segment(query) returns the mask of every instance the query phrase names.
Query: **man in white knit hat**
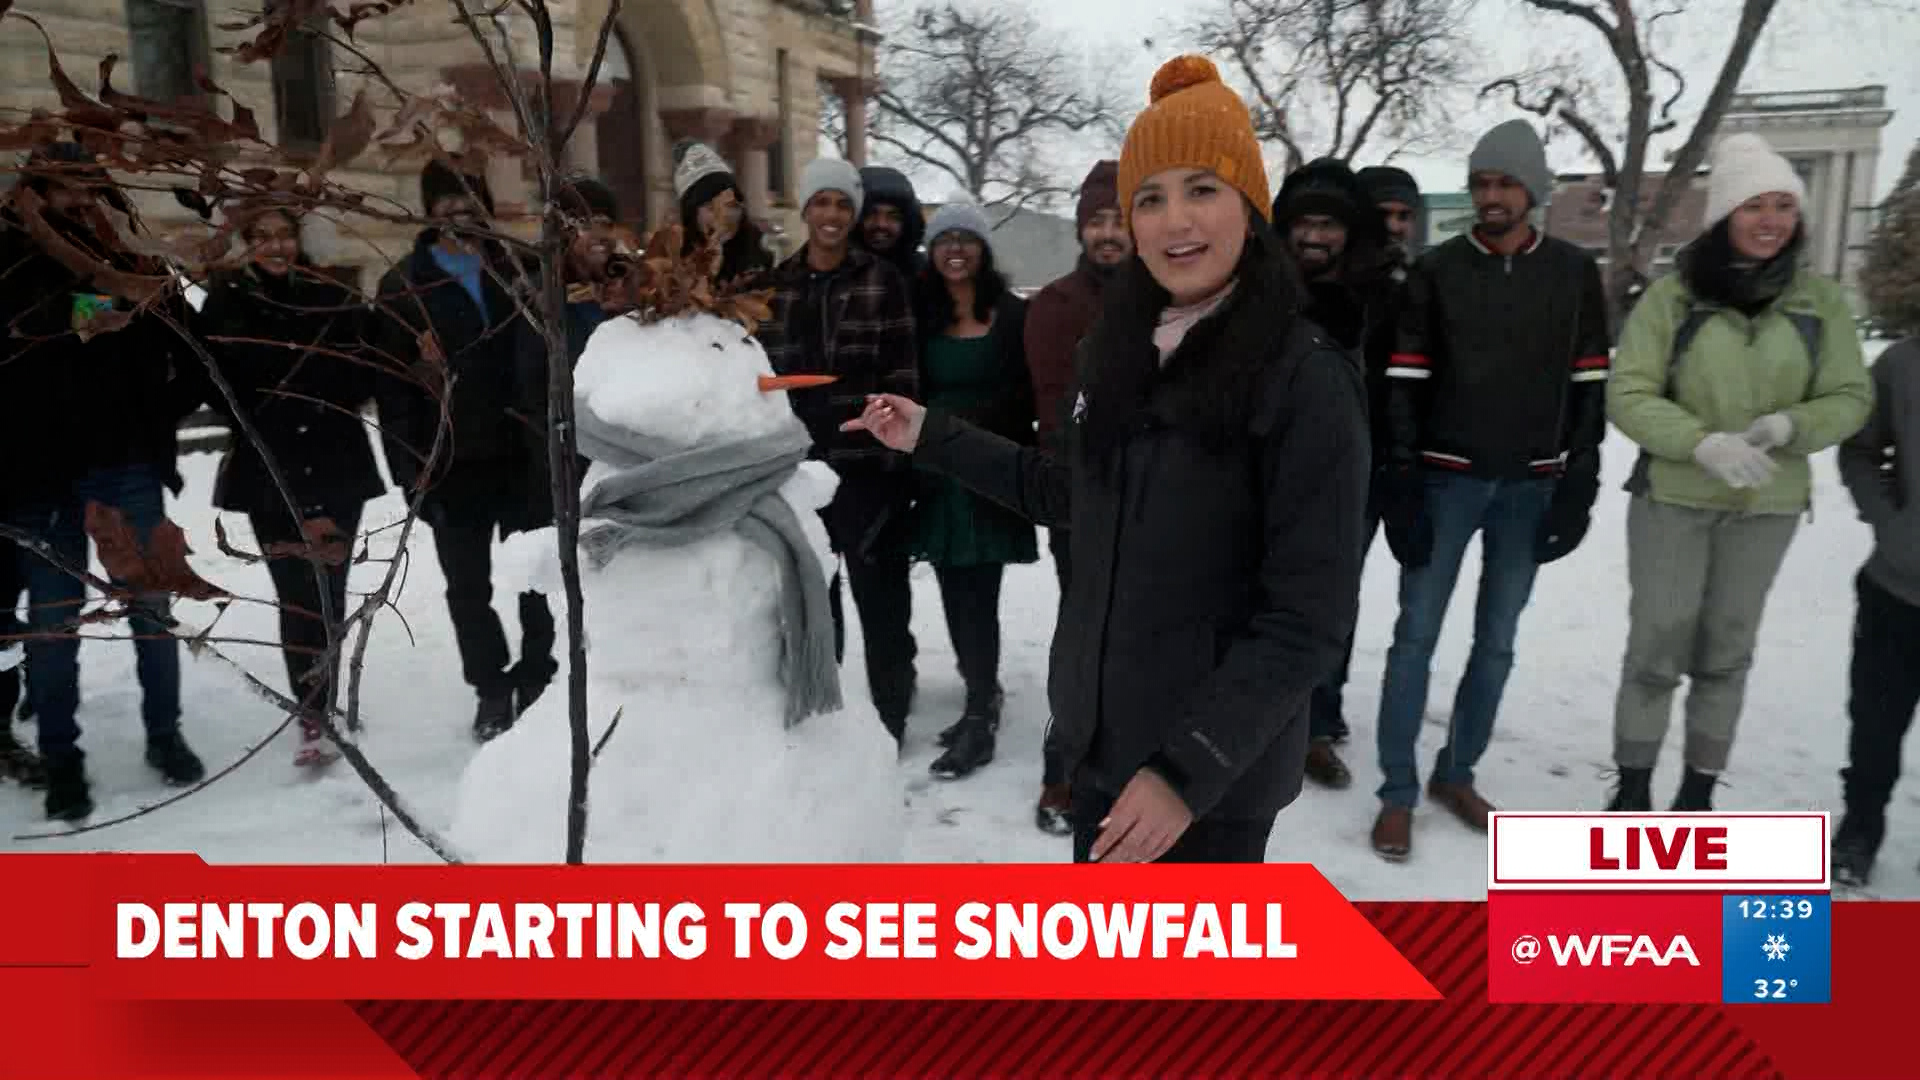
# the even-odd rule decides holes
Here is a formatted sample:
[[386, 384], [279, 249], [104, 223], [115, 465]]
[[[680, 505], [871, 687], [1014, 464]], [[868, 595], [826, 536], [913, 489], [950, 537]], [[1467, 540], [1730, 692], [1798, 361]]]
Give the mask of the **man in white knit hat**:
[[[870, 690], [881, 721], [898, 741], [902, 739], [915, 688], [916, 645], [909, 627], [911, 608], [906, 523], [916, 485], [908, 461], [861, 433], [843, 434], [839, 425], [862, 414], [868, 395], [883, 392], [914, 396], [918, 390], [916, 338], [908, 283], [895, 265], [852, 243], [865, 195], [859, 171], [844, 160], [817, 158], [804, 169], [799, 190], [808, 237], [802, 248], [768, 274], [773, 317], [761, 324], [757, 335], [776, 373], [836, 375], [833, 385], [789, 394], [792, 406], [814, 438], [814, 456], [832, 466], [842, 480], [833, 501], [822, 513], [836, 552], [842, 556], [862, 625]], [[844, 648], [844, 619], [837, 580], [832, 594], [838, 647]]]
[[1741, 133], [1721, 141], [1712, 160], [1705, 231], [1678, 254], [1675, 272], [1655, 282], [1637, 304], [1623, 331], [1607, 393], [1608, 417], [1643, 450], [1626, 488], [1633, 496], [1627, 515], [1630, 628], [1615, 712], [1614, 756], [1620, 777], [1609, 808], [1630, 813], [1652, 810], [1651, 784], [1681, 680], [1686, 679], [1684, 770], [1670, 810], [1708, 811], [1719, 775], [1727, 767], [1766, 600], [1802, 515], [1811, 505], [1810, 457], [1860, 430], [1873, 398], [1849, 304], [1840, 285], [1802, 265], [1804, 185], [1789, 163], [1755, 134]]

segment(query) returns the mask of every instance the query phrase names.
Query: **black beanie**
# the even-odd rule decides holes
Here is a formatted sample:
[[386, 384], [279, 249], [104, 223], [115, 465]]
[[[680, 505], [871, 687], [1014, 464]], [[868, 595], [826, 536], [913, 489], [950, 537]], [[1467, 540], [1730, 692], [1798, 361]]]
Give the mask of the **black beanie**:
[[1411, 174], [1400, 168], [1389, 166], [1372, 166], [1358, 171], [1358, 179], [1376, 205], [1388, 202], [1400, 202], [1417, 211], [1422, 203], [1420, 189]]
[[586, 216], [602, 216], [618, 222], [620, 216], [617, 198], [611, 188], [596, 178], [583, 174], [573, 174], [563, 180], [558, 194], [563, 206], [572, 212]]
[[474, 172], [457, 172], [453, 166], [436, 158], [427, 163], [421, 174], [422, 210], [430, 214], [435, 203], [446, 197], [468, 197], [469, 193], [477, 197], [488, 216], [494, 216], [495, 206], [489, 186], [484, 176]]
[[1337, 220], [1351, 230], [1367, 221], [1364, 194], [1351, 170], [1345, 163], [1333, 158], [1321, 158], [1305, 164], [1286, 177], [1272, 207], [1272, 215], [1276, 226], [1284, 226], [1304, 216], [1323, 215]]

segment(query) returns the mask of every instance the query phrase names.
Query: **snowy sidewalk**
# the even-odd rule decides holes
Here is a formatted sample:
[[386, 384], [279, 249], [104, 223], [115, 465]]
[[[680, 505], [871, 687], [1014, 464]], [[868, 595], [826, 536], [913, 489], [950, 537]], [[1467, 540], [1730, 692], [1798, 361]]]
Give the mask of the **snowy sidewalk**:
[[[1591, 535], [1576, 555], [1545, 568], [1527, 614], [1496, 737], [1479, 773], [1485, 792], [1508, 809], [1595, 809], [1604, 804], [1614, 692], [1625, 635], [1624, 478], [1633, 450], [1616, 435], [1608, 445], [1603, 489]], [[1827, 453], [1816, 461], [1815, 520], [1802, 525], [1768, 610], [1732, 768], [1717, 799], [1731, 809], [1837, 809], [1853, 606], [1852, 578], [1870, 546]], [[915, 575], [914, 627], [921, 645], [921, 691], [901, 769], [909, 789], [910, 859], [926, 861], [1060, 861], [1069, 844], [1034, 829], [1046, 660], [1057, 596], [1050, 564], [1011, 568], [1003, 600], [1006, 711], [998, 759], [965, 782], [939, 783], [926, 776], [935, 733], [958, 716], [962, 695], [930, 570]], [[38, 794], [0, 784], [0, 831], [7, 850], [192, 850], [216, 862], [378, 862], [384, 829], [374, 801], [344, 766], [319, 779], [296, 773], [289, 734], [227, 778], [177, 805], [104, 831], [31, 843], [11, 837], [45, 830]], [[1405, 866], [1384, 864], [1366, 846], [1378, 776], [1371, 745], [1380, 679], [1395, 612], [1396, 569], [1381, 542], [1368, 562], [1347, 711], [1355, 735], [1344, 751], [1357, 780], [1346, 793], [1310, 789], [1279, 819], [1269, 857], [1276, 861], [1311, 861], [1355, 898], [1475, 898], [1483, 895], [1484, 841], [1438, 811], [1424, 810], [1417, 819], [1415, 856]], [[367, 752], [428, 820], [444, 829], [471, 744], [472, 697], [461, 682], [430, 539], [422, 538], [400, 602], [418, 644], [391, 615], [384, 617], [366, 673]], [[166, 796], [141, 759], [137, 684], [129, 645], [108, 641], [84, 646], [82, 725], [102, 821]], [[230, 763], [281, 719], [218, 664], [185, 662], [186, 731], [213, 770]], [[189, 486], [172, 510], [195, 546], [194, 564], [211, 580], [254, 597], [271, 595], [264, 569], [224, 557], [214, 548], [209, 500], [215, 457], [195, 454], [181, 461]], [[1478, 554], [1470, 552], [1436, 661], [1423, 764], [1431, 761], [1469, 643]], [[1910, 779], [1895, 796], [1892, 831], [1877, 872], [1875, 895], [1920, 898], [1920, 783]], [[274, 640], [274, 613], [260, 605], [236, 605], [221, 622], [221, 634]], [[274, 648], [236, 645], [226, 651], [276, 688], [285, 677]], [[1680, 728], [1675, 721], [1655, 787], [1662, 806], [1678, 778]], [[857, 641], [850, 641], [845, 681], [850, 701], [867, 708]], [[384, 838], [394, 862], [429, 857], [395, 826]], [[374, 526], [398, 517], [400, 501], [391, 495], [367, 509]], [[236, 546], [252, 547], [244, 518], [224, 515]], [[381, 566], [356, 568], [355, 588], [370, 588]], [[185, 604], [182, 618], [204, 626], [211, 608]]]

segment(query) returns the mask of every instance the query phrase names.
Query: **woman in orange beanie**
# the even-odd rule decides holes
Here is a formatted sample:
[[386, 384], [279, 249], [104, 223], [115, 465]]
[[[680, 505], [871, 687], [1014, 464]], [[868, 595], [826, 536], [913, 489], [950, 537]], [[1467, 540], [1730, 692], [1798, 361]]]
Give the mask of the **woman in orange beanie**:
[[1163, 65], [1123, 145], [1118, 189], [1138, 253], [1105, 292], [1103, 317], [1080, 347], [1081, 384], [1060, 453], [1021, 445], [900, 397], [879, 394], [849, 429], [865, 429], [924, 469], [947, 475], [1043, 524], [1069, 527], [1075, 572], [1058, 621], [1049, 682], [1056, 741], [1073, 770], [1076, 861], [1262, 862], [1275, 818], [1302, 788], [1310, 691], [1338, 664], [1355, 616], [1369, 456], [1362, 375], [1355, 363], [1298, 314], [1303, 291], [1269, 223], [1269, 186], [1248, 111], [1205, 58], [1187, 56]]

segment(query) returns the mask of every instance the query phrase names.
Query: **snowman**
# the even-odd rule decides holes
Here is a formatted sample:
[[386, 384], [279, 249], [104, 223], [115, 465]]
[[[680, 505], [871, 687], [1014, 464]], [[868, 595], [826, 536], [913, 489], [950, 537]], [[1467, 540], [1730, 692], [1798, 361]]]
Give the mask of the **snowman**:
[[[592, 766], [586, 858], [594, 862], [885, 862], [903, 858], [905, 795], [893, 740], [871, 710], [842, 707], [827, 591], [834, 558], [817, 512], [831, 500], [837, 481], [829, 467], [804, 460], [810, 440], [786, 398], [819, 379], [775, 377], [760, 347], [740, 323], [698, 309], [647, 322], [629, 314], [597, 327], [575, 371], [580, 451], [594, 462], [583, 480], [580, 562], [589, 664], [589, 727], [594, 741], [607, 737]], [[571, 748], [564, 664], [561, 680], [505, 733], [480, 749], [462, 779], [451, 838], [464, 857], [485, 862], [556, 862], [563, 857]], [[497, 554], [500, 575], [551, 597], [563, 597], [553, 530], [513, 537]]]

